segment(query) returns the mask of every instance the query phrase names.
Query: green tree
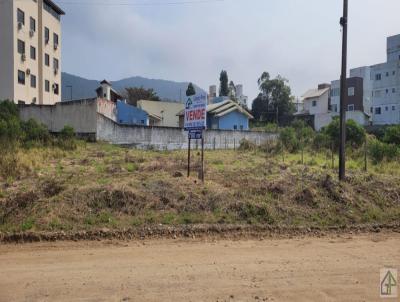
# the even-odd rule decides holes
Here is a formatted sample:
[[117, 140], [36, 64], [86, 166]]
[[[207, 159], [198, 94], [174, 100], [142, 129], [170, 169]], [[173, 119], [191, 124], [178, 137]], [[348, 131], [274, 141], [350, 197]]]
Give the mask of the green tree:
[[229, 90], [228, 83], [229, 81], [227, 72], [228, 71], [222, 70], [220, 74], [220, 86], [219, 95], [220, 97], [224, 96], [228, 96], [229, 94]]
[[131, 87], [125, 89], [125, 96], [127, 100], [127, 103], [134, 106], [137, 106], [137, 101], [142, 100], [161, 101], [156, 92], [152, 89], [146, 89], [142, 87], [136, 88], [138, 87]]
[[188, 85], [186, 92], [186, 96], [191, 96], [196, 94], [196, 92], [193, 84], [190, 82]]
[[[363, 145], [365, 141], [366, 133], [363, 127], [359, 125], [353, 120], [348, 120], [346, 123], [346, 144], [350, 144], [353, 147], [358, 148]], [[321, 132], [325, 134], [329, 137], [335, 148], [339, 148], [340, 139], [340, 123], [339, 118], [336, 117], [330, 124], [322, 129]]]
[[268, 72], [263, 72], [258, 81], [260, 93], [253, 103], [252, 112], [253, 116], [261, 121], [274, 122], [277, 118], [288, 115], [293, 113], [295, 109], [292, 101], [291, 90], [286, 79], [278, 75], [278, 76], [272, 80]]

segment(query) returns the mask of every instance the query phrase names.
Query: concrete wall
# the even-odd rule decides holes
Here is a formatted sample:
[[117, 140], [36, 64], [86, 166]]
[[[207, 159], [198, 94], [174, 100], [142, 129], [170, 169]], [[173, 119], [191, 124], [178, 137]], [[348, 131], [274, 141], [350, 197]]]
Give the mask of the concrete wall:
[[[183, 129], [179, 128], [152, 127], [136, 126], [131, 126], [118, 124], [98, 113], [97, 120], [97, 140], [101, 140], [116, 144], [133, 146], [140, 149], [147, 149], [151, 148], [159, 150], [166, 150], [187, 149], [188, 145], [188, 134]], [[239, 146], [241, 139], [247, 139], [259, 145], [267, 141], [277, 139], [276, 135], [263, 132], [239, 131], [207, 130], [205, 133], [205, 149], [232, 149]], [[201, 146], [199, 140], [197, 146]], [[196, 142], [193, 142], [194, 146], [196, 148]]]
[[55, 105], [26, 105], [20, 107], [20, 115], [21, 119], [26, 120], [32, 118], [46, 125], [51, 132], [59, 132], [67, 125], [72, 126], [77, 133], [86, 134], [92, 134], [96, 133], [97, 127], [96, 128], [97, 116], [97, 102], [93, 100], [69, 102], [58, 103]]

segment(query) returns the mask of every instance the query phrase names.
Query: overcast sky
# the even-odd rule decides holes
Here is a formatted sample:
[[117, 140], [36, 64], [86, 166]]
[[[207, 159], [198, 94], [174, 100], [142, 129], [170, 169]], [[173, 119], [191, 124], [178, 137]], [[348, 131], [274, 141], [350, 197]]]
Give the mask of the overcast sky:
[[[63, 19], [63, 71], [92, 79], [118, 80], [125, 77], [137, 76], [178, 81], [192, 81], [207, 90], [210, 84], [217, 84], [220, 70], [227, 69], [230, 81], [244, 84], [244, 91], [252, 100], [257, 94], [257, 79], [263, 71], [268, 71], [272, 76], [281, 75], [288, 79], [294, 95], [299, 96], [310, 88], [316, 87], [318, 83], [339, 79], [341, 54], [341, 33], [339, 21], [342, 11], [342, 0], [243, 0], [205, 1], [201, 3], [171, 4], [198, 0], [62, 0], [56, 2], [67, 12]], [[349, 68], [384, 62], [386, 58], [386, 36], [400, 34], [400, 0], [350, 0], [349, 35]], [[121, 5], [129, 3], [136, 5]]]

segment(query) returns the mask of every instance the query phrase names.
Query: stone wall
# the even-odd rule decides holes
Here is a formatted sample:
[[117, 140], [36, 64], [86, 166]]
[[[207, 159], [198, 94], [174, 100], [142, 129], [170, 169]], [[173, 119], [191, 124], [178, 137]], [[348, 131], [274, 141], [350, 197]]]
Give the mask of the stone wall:
[[[96, 139], [116, 144], [130, 146], [140, 149], [173, 150], [182, 149], [187, 149], [188, 145], [188, 136], [187, 132], [180, 128], [155, 127], [135, 126], [131, 126], [118, 124], [102, 115], [98, 114]], [[205, 131], [205, 149], [233, 149], [239, 146], [241, 140], [246, 139], [259, 145], [267, 141], [275, 140], [277, 138], [276, 134], [262, 132], [244, 131], [212, 130]], [[193, 141], [193, 148], [200, 148], [200, 141]]]

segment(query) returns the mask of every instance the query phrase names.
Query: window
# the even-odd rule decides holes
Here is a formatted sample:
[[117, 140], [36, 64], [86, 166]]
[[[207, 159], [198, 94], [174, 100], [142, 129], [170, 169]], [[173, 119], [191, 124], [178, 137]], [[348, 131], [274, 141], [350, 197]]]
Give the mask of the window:
[[50, 66], [50, 56], [47, 54], [45, 54], [45, 64], [46, 66]]
[[20, 54], [25, 54], [25, 42], [22, 41], [18, 39], [18, 44], [17, 46], [19, 55]]
[[23, 11], [19, 9], [17, 11], [17, 22], [23, 24], [24, 26], [25, 22], [25, 15]]
[[386, 94], [389, 94], [389, 89], [386, 89]]
[[24, 72], [20, 70], [18, 70], [18, 83], [24, 85], [25, 85], [25, 72]]
[[396, 106], [394, 104], [392, 107], [392, 111], [395, 111], [396, 110]]
[[234, 125], [234, 130], [237, 130], [238, 129], [237, 125]]
[[53, 33], [53, 37], [54, 49], [57, 49], [59, 42], [59, 38], [57, 34], [55, 33]]
[[312, 107], [316, 107], [317, 105], [317, 101], [313, 100], [315, 101], [312, 101]]
[[53, 86], [54, 94], [57, 95], [59, 94], [59, 85], [55, 83], [54, 85], [53, 83]]
[[381, 107], [376, 107], [375, 109], [375, 113], [376, 115], [380, 115], [381, 113]]
[[348, 107], [348, 111], [354, 111], [354, 104], [349, 104]]
[[50, 36], [50, 32], [48, 28], [46, 26], [45, 28], [45, 44], [48, 44], [49, 42]]
[[392, 93], [396, 93], [396, 88], [392, 88]]
[[381, 97], [381, 91], [380, 90], [376, 90], [374, 93], [374, 96], [377, 97]]
[[36, 76], [31, 74], [30, 77], [31, 86], [32, 88], [36, 88]]
[[386, 77], [389, 77], [389, 72], [386, 72]]
[[385, 108], [385, 111], [389, 111], [389, 107], [387, 105]]
[[59, 68], [59, 63], [58, 59], [54, 58], [53, 59], [53, 66], [54, 70], [58, 70]]
[[32, 60], [36, 60], [36, 48], [32, 46], [30, 48], [30, 56]]
[[337, 104], [333, 104], [332, 106], [331, 104], [331, 111], [336, 112], [338, 111], [338, 105]]
[[379, 81], [379, 79], [380, 81], [382, 77], [381, 74], [376, 74], [375, 76], [375, 80]]
[[373, 113], [373, 107], [371, 107], [370, 110], [371, 113]]
[[50, 82], [47, 80], [45, 80], [45, 91], [48, 92], [50, 91]]
[[34, 32], [36, 31], [36, 22], [34, 18], [30, 17], [30, 30]]
[[244, 126], [242, 125], [240, 125], [240, 130], [244, 130]]
[[392, 74], [393, 76], [396, 75], [396, 71], [393, 71]]
[[353, 87], [349, 87], [348, 90], [348, 96], [354, 96], [355, 94], [355, 88]]

